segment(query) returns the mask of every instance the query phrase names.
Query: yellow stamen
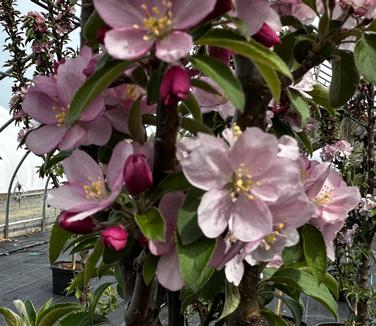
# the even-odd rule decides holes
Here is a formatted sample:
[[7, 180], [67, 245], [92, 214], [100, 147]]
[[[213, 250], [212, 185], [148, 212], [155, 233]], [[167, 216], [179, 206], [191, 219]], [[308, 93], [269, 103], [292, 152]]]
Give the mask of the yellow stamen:
[[55, 106], [52, 107], [52, 111], [55, 112], [55, 118], [58, 125], [58, 126], [63, 125], [68, 115], [69, 109], [69, 105], [66, 107], [61, 107], [59, 108]]
[[312, 201], [312, 202], [318, 206], [322, 206], [320, 207], [327, 206], [331, 201], [331, 199], [332, 195], [330, 190], [324, 187], [320, 192]]
[[246, 195], [249, 199], [253, 200], [254, 196], [250, 193], [251, 189], [255, 187], [260, 185], [260, 183], [253, 180], [252, 175], [250, 171], [250, 168], [246, 168], [245, 169], [244, 164], [241, 164], [237, 170], [235, 172], [233, 176], [233, 179], [230, 186], [232, 190], [230, 193], [231, 197], [234, 198], [234, 199], [238, 197], [240, 193], [242, 193]]
[[166, 9], [163, 14], [158, 6], [153, 6], [149, 11], [149, 7], [145, 4], [141, 4], [141, 8], [145, 13], [146, 17], [143, 19], [143, 23], [144, 27], [149, 33], [143, 37], [146, 41], [154, 38], [158, 38], [164, 36], [170, 29], [172, 22], [172, 12], [171, 14], [172, 2], [170, 1], [162, 1], [162, 6]]
[[87, 199], [101, 199], [105, 197], [106, 197], [106, 193], [103, 181], [98, 178], [98, 180], [97, 181], [93, 181], [91, 184], [87, 185], [83, 185], [83, 189], [85, 193]]

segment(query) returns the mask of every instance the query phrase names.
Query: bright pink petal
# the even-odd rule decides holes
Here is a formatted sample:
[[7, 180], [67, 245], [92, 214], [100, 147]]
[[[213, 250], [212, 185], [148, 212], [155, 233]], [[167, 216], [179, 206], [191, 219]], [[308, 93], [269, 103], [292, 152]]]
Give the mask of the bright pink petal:
[[204, 194], [199, 205], [198, 210], [198, 223], [201, 229], [206, 236], [210, 238], [215, 238], [219, 236], [227, 227], [229, 218], [230, 218], [232, 206], [232, 202], [231, 198], [226, 190], [210, 190]]
[[129, 155], [133, 154], [133, 146], [125, 141], [122, 141], [116, 145], [112, 153], [110, 161], [108, 165], [106, 174], [107, 182], [112, 192], [117, 192], [121, 190], [124, 180], [124, 169], [125, 163]]
[[215, 0], [188, 0], [190, 1], [182, 0], [177, 0], [172, 2], [173, 4], [172, 10], [173, 24], [173, 28], [176, 30], [185, 30], [190, 28], [194, 26], [203, 20], [206, 16], [212, 12], [214, 8], [217, 1]]
[[26, 113], [39, 122], [47, 124], [57, 124], [56, 116], [56, 112], [53, 111], [53, 107], [60, 108], [61, 104], [43, 92], [35, 91], [34, 92], [33, 87], [31, 87], [28, 92], [25, 98], [23, 103], [22, 108]]
[[116, 28], [122, 28], [126, 27], [131, 28], [134, 24], [138, 25], [143, 26], [143, 20], [145, 17], [145, 13], [140, 6], [146, 1], [138, 0], [125, 1], [121, 0], [94, 0], [94, 5], [97, 11], [104, 21], [110, 26]]
[[102, 96], [98, 96], [80, 115], [80, 116], [79, 120], [82, 121], [87, 122], [92, 121], [104, 112], [105, 107], [104, 106], [104, 99]]
[[68, 185], [64, 185], [60, 187], [55, 189], [53, 189], [48, 191], [47, 199], [47, 203], [52, 207], [64, 210], [71, 212], [79, 212], [91, 209], [98, 206], [98, 205], [95, 201], [88, 199], [79, 192], [77, 190], [75, 187]]
[[43, 93], [48, 94], [49, 97], [53, 98], [57, 98], [58, 94], [57, 93], [56, 80], [57, 79], [52, 76], [38, 75], [35, 75], [33, 79], [35, 85], [30, 88], [34, 90], [32, 91], [37, 91]]
[[156, 41], [156, 57], [163, 61], [170, 63], [176, 62], [176, 61], [189, 55], [189, 53], [193, 46], [192, 36], [184, 32], [172, 32], [167, 36], [160, 40]]
[[29, 133], [26, 139], [26, 144], [29, 149], [34, 153], [38, 155], [44, 154], [48, 153], [56, 148], [61, 140], [64, 136], [67, 130], [65, 127], [51, 126], [46, 125], [34, 130]]
[[150, 49], [155, 41], [151, 40], [145, 40], [144, 37], [147, 33], [143, 30], [128, 28], [122, 29], [117, 29], [111, 30], [107, 32], [104, 40], [106, 48], [111, 56], [118, 59], [123, 60], [131, 60], [139, 58], [146, 54]]
[[157, 270], [157, 278], [161, 285], [168, 289], [172, 291], [177, 291], [181, 289], [184, 285], [184, 283], [180, 272], [178, 256], [175, 250], [174, 250], [169, 253], [161, 257], [158, 263]]
[[235, 7], [238, 17], [245, 22], [248, 28], [249, 35], [257, 34], [262, 25], [269, 16], [269, 15], [272, 10], [267, 0], [251, 0], [253, 1], [245, 0], [235, 0]]
[[256, 199], [252, 200], [245, 196], [240, 196], [233, 205], [232, 218], [231, 224], [234, 236], [238, 239], [245, 242], [258, 240], [269, 234], [273, 231], [273, 218], [268, 208], [264, 202]]
[[69, 128], [65, 134], [63, 138], [59, 144], [59, 149], [64, 151], [68, 151], [79, 147], [84, 142], [86, 135], [85, 130], [80, 126], [76, 124]]
[[75, 150], [71, 155], [71, 156], [64, 160], [62, 164], [69, 183], [76, 188], [82, 189], [83, 185], [90, 185], [92, 182], [99, 181], [103, 184], [104, 183], [103, 174], [101, 169], [99, 165], [85, 152], [81, 150]]
[[84, 144], [87, 145], [91, 145], [104, 146], [109, 141], [111, 137], [112, 129], [110, 122], [105, 118], [104, 117], [100, 117], [91, 122], [85, 123], [83, 126], [86, 132], [86, 140]]

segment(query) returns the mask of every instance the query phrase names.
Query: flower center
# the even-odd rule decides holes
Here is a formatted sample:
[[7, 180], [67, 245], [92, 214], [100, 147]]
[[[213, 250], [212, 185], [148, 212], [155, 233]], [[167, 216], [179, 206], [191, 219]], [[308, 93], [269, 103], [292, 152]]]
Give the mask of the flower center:
[[320, 191], [319, 195], [315, 197], [312, 201], [315, 205], [323, 207], [323, 206], [327, 206], [330, 203], [332, 194], [331, 195], [331, 191], [328, 189], [324, 188], [324, 189]]
[[58, 107], [54, 106], [52, 107], [52, 111], [55, 112], [55, 118], [57, 122], [58, 126], [61, 126], [65, 121], [68, 115], [69, 109], [69, 105], [66, 107]]
[[[162, 0], [162, 5], [163, 11], [157, 6], [152, 6], [151, 8], [146, 4], [142, 4], [141, 8], [145, 13], [145, 17], [143, 20], [143, 27], [148, 31], [148, 35], [143, 36], [145, 41], [149, 40], [152, 38], [156, 38], [163, 37], [169, 30], [172, 23], [172, 15], [171, 11], [172, 5], [172, 1]], [[140, 27], [136, 24], [134, 28], [138, 29]]]
[[250, 192], [254, 187], [260, 185], [260, 183], [253, 180], [250, 168], [245, 168], [244, 164], [240, 164], [240, 165], [236, 170], [233, 176], [233, 179], [231, 185], [231, 197], [235, 199], [236, 198], [242, 193], [246, 195], [249, 199], [253, 200], [255, 198], [254, 197]]
[[87, 185], [83, 185], [83, 189], [85, 193], [86, 198], [89, 199], [93, 200], [98, 199], [102, 199], [106, 197], [106, 193], [104, 185], [102, 181], [98, 178], [98, 180], [96, 181], [92, 181], [91, 184]]
[[272, 245], [275, 243], [279, 236], [281, 231], [285, 228], [285, 224], [284, 223], [280, 223], [274, 226], [275, 231], [274, 231], [270, 234], [264, 237], [264, 238], [262, 241], [262, 245], [264, 246], [265, 250], [270, 250]]
[[133, 100], [131, 101], [136, 101], [140, 96], [141, 95], [140, 90], [137, 85], [131, 84], [126, 84], [124, 91], [125, 93], [126, 99]]

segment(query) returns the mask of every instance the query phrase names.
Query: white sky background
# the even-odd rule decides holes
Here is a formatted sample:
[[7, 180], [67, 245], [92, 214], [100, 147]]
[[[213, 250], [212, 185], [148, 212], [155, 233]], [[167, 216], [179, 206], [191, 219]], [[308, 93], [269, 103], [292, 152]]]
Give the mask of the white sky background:
[[[0, 81], [0, 107], [2, 106], [8, 109], [10, 99], [12, 95], [11, 90], [13, 80], [7, 77]], [[5, 51], [3, 49], [7, 35], [3, 30], [2, 26], [0, 26], [0, 71], [5, 71], [10, 68], [3, 66], [6, 60], [9, 59], [9, 54]], [[18, 0], [18, 9], [22, 14], [26, 14], [30, 11], [36, 11], [40, 12], [44, 9], [28, 0]], [[71, 45], [74, 49], [79, 43], [79, 32], [77, 28], [75, 31], [71, 33]], [[33, 69], [27, 73], [28, 78], [32, 79]], [[31, 46], [32, 45], [28, 44], [28, 53], [31, 52]]]

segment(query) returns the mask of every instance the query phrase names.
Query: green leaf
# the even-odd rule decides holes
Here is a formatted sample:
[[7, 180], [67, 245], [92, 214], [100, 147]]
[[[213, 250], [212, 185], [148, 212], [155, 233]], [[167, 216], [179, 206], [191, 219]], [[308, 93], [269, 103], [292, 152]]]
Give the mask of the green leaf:
[[216, 243], [214, 239], [202, 238], [201, 239], [189, 245], [185, 246], [181, 245], [180, 240], [176, 238], [176, 246], [179, 259], [179, 263], [180, 269], [185, 285], [191, 288], [196, 294], [209, 279], [215, 270], [207, 265], [207, 264], [211, 257]]
[[198, 70], [202, 72], [209, 77], [222, 89], [224, 94], [228, 99], [241, 113], [244, 109], [245, 101], [245, 97], [243, 89], [241, 84], [237, 78], [234, 75], [229, 66], [228, 66], [221, 61], [217, 59], [213, 58], [209, 56], [200, 55], [190, 56], [190, 61], [193, 67]]
[[194, 134], [195, 135], [199, 132], [210, 134], [212, 134], [212, 130], [203, 123], [200, 122], [200, 121], [184, 117], [181, 120], [181, 127], [186, 130]]
[[255, 62], [265, 65], [274, 70], [278, 71], [292, 79], [292, 75], [286, 63], [276, 54], [268, 48], [253, 40], [246, 41], [237, 33], [222, 29], [212, 29], [196, 42], [200, 45], [210, 45], [229, 49], [236, 53], [244, 56]]
[[85, 274], [84, 271], [82, 272], [78, 272], [80, 273], [76, 274], [67, 288], [67, 292], [68, 294], [72, 294], [75, 290], [79, 286], [84, 284], [84, 278]]
[[178, 231], [181, 241], [182, 245], [188, 245], [194, 242], [200, 238], [203, 234], [201, 230], [198, 225], [197, 218], [197, 209], [204, 191], [194, 188], [192, 188], [188, 193], [185, 199], [183, 204], [179, 210], [178, 217], [178, 222], [177, 227]]
[[110, 265], [118, 261], [130, 253], [133, 249], [134, 242], [135, 240], [132, 234], [129, 234], [127, 244], [125, 248], [124, 249], [120, 251], [116, 251], [108, 247], [104, 247], [103, 258], [103, 263]]
[[101, 297], [103, 293], [107, 288], [113, 284], [112, 282], [109, 282], [102, 284], [96, 289], [94, 293], [88, 309], [89, 314], [91, 323], [95, 322], [94, 321], [94, 317], [96, 306]]
[[300, 92], [292, 88], [288, 89], [290, 90], [286, 90], [286, 92], [292, 104], [296, 110], [297, 110], [301, 117], [302, 122], [302, 126], [305, 126], [309, 117], [310, 117], [310, 111], [309, 106], [306, 100], [301, 94]]
[[154, 207], [150, 207], [144, 214], [140, 215], [138, 214], [134, 217], [137, 224], [146, 238], [150, 240], [157, 241], [165, 241], [165, 235], [166, 229], [165, 220], [159, 209]]
[[25, 325], [29, 326], [30, 324], [30, 323], [26, 309], [26, 307], [23, 301], [19, 300], [14, 300], [13, 303], [17, 310], [17, 312], [19, 316], [21, 319], [23, 325]]
[[212, 85], [202, 79], [194, 78], [195, 79], [191, 79], [191, 85], [194, 87], [199, 88], [206, 92], [219, 96], [222, 96]]
[[282, 252], [282, 255], [283, 261], [285, 265], [291, 265], [300, 260], [303, 256], [304, 252], [303, 251], [302, 244], [300, 241], [299, 243], [293, 246], [287, 247], [286, 246]]
[[115, 60], [108, 63], [102, 68], [98, 70], [92, 75], [89, 78], [81, 87], [75, 95], [70, 106], [68, 116], [66, 122], [69, 125], [74, 123], [78, 118], [79, 120], [80, 115], [93, 101], [98, 96], [118, 78], [133, 62], [119, 61]]
[[94, 10], [85, 24], [83, 32], [85, 40], [86, 40], [88, 45], [92, 48], [98, 48], [99, 44], [97, 40], [97, 35], [98, 31], [101, 27], [105, 26], [105, 24], [101, 18], [95, 10]]
[[288, 285], [289, 288], [294, 288], [301, 291], [307, 295], [317, 300], [321, 303], [336, 317], [338, 317], [338, 308], [337, 303], [329, 290], [324, 283], [318, 284], [316, 277], [309, 273], [304, 271], [290, 268], [285, 268], [276, 271], [267, 281], [274, 281], [274, 282]]
[[328, 289], [329, 289], [336, 299], [337, 301], [339, 297], [339, 290], [337, 281], [334, 277], [334, 276], [327, 272], [322, 280], [323, 284], [325, 284]]
[[63, 249], [65, 245], [68, 240], [72, 235], [72, 233], [66, 231], [59, 227], [57, 223], [55, 223], [52, 228], [51, 231], [49, 243], [49, 259], [51, 266], [57, 260]]
[[333, 107], [339, 107], [345, 104], [351, 98], [358, 86], [360, 79], [359, 73], [355, 66], [354, 57], [352, 53], [347, 51], [337, 51], [332, 61], [332, 78], [329, 91], [329, 104]]
[[95, 245], [94, 249], [88, 258], [85, 266], [84, 277], [84, 285], [88, 285], [91, 279], [95, 274], [94, 274], [96, 270], [96, 266], [99, 260], [103, 253], [104, 248], [100, 238], [98, 239]]
[[192, 115], [194, 119], [200, 122], [202, 122], [202, 114], [201, 109], [197, 101], [194, 96], [190, 93], [187, 99], [180, 104], [184, 105], [187, 108]]
[[302, 2], [309, 6], [312, 9], [316, 12], [317, 12], [316, 5], [316, 0], [302, 0]]
[[303, 132], [298, 132], [297, 134], [300, 139], [304, 145], [305, 148], [310, 155], [314, 154], [313, 153], [313, 145], [310, 137], [306, 132], [302, 131]]
[[275, 294], [277, 298], [278, 298], [283, 301], [293, 314], [296, 325], [301, 325], [301, 323], [303, 315], [303, 309], [301, 304], [296, 300], [285, 295], [283, 295]]
[[320, 84], [315, 84], [312, 91], [307, 92], [312, 98], [314, 103], [319, 105], [327, 110], [332, 117], [336, 116], [335, 115], [335, 111], [333, 107], [329, 104], [329, 89], [325, 87]]
[[236, 310], [240, 302], [240, 294], [238, 288], [231, 283], [230, 283], [226, 281], [225, 284], [225, 301], [222, 313], [219, 319], [219, 320], [225, 318]]
[[159, 257], [154, 255], [150, 253], [148, 253], [145, 259], [143, 266], [143, 275], [144, 281], [146, 285], [149, 285], [154, 278], [156, 273], [157, 266], [159, 259]]
[[144, 126], [142, 120], [141, 107], [140, 109], [141, 99], [140, 97], [136, 102], [134, 102], [129, 112], [128, 121], [128, 128], [129, 132], [132, 137], [132, 139], [137, 141], [142, 144], [145, 143], [146, 134]]
[[3, 317], [8, 326], [22, 326], [22, 322], [19, 316], [9, 309], [4, 307], [0, 307], [0, 313]]
[[268, 325], [271, 326], [288, 326], [288, 323], [280, 317], [275, 314], [271, 311], [266, 309], [262, 309], [261, 312], [262, 316], [268, 321]]
[[75, 325], [84, 326], [103, 325], [104, 324], [108, 325], [109, 323], [111, 326], [111, 323], [106, 317], [98, 315], [99, 314], [94, 314], [94, 318], [93, 322], [90, 321], [90, 317], [88, 312], [82, 311], [79, 312], [71, 313], [60, 321], [59, 322], [57, 326], [71, 326]]
[[38, 326], [50, 326], [52, 325], [58, 320], [64, 316], [74, 311], [81, 310], [82, 308], [83, 307], [78, 304], [72, 303], [64, 303], [60, 304], [55, 304], [48, 308], [40, 318], [40, 321], [38, 322]]
[[28, 319], [31, 325], [31, 326], [35, 326], [36, 316], [36, 312], [35, 308], [33, 304], [30, 300], [27, 300], [23, 303], [25, 304], [25, 308], [27, 313]]
[[278, 103], [280, 99], [281, 93], [281, 86], [279, 78], [276, 72], [272, 69], [265, 65], [259, 63], [255, 63], [255, 65], [267, 84], [273, 96], [274, 100]]
[[322, 233], [318, 229], [313, 226], [309, 224], [305, 224], [302, 229], [301, 236], [302, 234], [304, 254], [307, 264], [311, 271], [317, 278], [321, 282], [324, 277], [326, 273], [327, 267], [327, 260], [326, 245]]
[[376, 63], [376, 34], [370, 33], [371, 34], [366, 34], [359, 40], [354, 49], [354, 55], [356, 67], [357, 67], [360, 74], [364, 76], [370, 83], [376, 84], [376, 69], [375, 71]]

